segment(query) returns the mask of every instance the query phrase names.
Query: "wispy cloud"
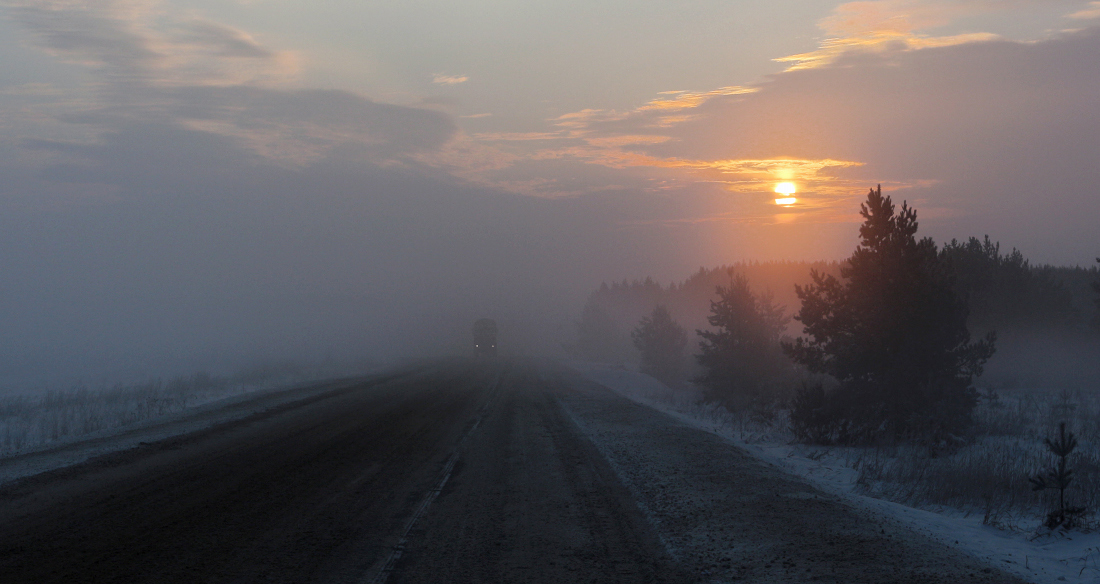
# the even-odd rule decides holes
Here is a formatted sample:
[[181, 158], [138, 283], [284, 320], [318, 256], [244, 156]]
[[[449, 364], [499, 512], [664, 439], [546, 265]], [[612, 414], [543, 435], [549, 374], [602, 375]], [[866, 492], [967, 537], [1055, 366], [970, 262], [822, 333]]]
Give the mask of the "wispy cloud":
[[468, 81], [470, 77], [463, 75], [457, 75], [435, 74], [432, 81], [434, 84], [449, 85], [454, 85], [464, 83]]
[[204, 50], [211, 51], [217, 56], [248, 59], [273, 59], [277, 54], [262, 46], [246, 32], [209, 20], [199, 19], [185, 24], [181, 28], [183, 33], [179, 38], [182, 42], [191, 41]]
[[173, 123], [189, 129], [231, 138], [259, 155], [285, 164], [300, 165], [315, 161], [343, 145], [375, 161], [394, 161], [419, 150], [437, 148], [456, 132], [452, 121], [446, 114], [422, 109], [383, 104], [343, 91], [303, 91], [295, 88], [300, 61], [295, 53], [268, 48], [247, 32], [176, 8], [159, 0], [0, 0], [31, 35], [36, 46], [64, 61], [89, 67], [96, 80], [84, 102], [57, 117], [110, 132], [124, 125]]
[[297, 55], [286, 51], [273, 51], [262, 46], [244, 31], [174, 10], [160, 0], [3, 0], [13, 18], [31, 32], [38, 46], [62, 60], [90, 67], [116, 87], [120, 85], [155, 87], [187, 85], [223, 85], [249, 83], [277, 83], [292, 80], [299, 70]]
[[827, 36], [816, 50], [778, 58], [776, 62], [791, 63], [789, 71], [818, 67], [830, 64], [846, 53], [853, 51], [913, 50], [950, 46], [998, 39], [997, 35], [982, 31], [942, 36], [929, 35], [926, 31], [949, 24], [959, 18], [998, 9], [997, 4], [986, 0], [925, 1], [911, 0], [875, 0], [843, 3], [831, 15], [821, 20], [817, 25]]
[[682, 91], [672, 91], [662, 92], [661, 95], [668, 95], [669, 97], [652, 100], [638, 109], [639, 111], [662, 110], [678, 110], [696, 107], [712, 97], [720, 96], [741, 95], [755, 92], [759, 88], [738, 86], [730, 86], [704, 92]]
[[499, 141], [527, 141], [558, 140], [564, 138], [560, 133], [552, 132], [525, 132], [521, 133], [505, 132], [497, 132], [495, 133], [482, 133], [474, 134], [474, 137], [479, 140], [492, 142]]
[[903, 32], [883, 30], [885, 31], [871, 31], [858, 37], [834, 38], [824, 41], [818, 49], [810, 52], [792, 55], [774, 59], [779, 62], [792, 64], [787, 71], [814, 68], [830, 64], [846, 53], [859, 50], [866, 51], [893, 49], [911, 50], [949, 46], [967, 43], [996, 40], [998, 35], [987, 33], [970, 33], [950, 36], [932, 37]]
[[1093, 19], [1100, 18], [1100, 1], [1093, 1], [1088, 4], [1088, 7], [1068, 15], [1069, 18], [1076, 19]]

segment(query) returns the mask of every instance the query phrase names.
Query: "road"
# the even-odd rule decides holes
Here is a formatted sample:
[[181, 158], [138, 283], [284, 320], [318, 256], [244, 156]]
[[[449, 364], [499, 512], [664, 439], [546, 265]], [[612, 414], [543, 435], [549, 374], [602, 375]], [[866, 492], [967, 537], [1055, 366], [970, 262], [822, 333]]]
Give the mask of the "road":
[[878, 524], [704, 432], [686, 427], [547, 363], [502, 360], [438, 362], [398, 374], [348, 381], [247, 417], [0, 486], [0, 583], [155, 582], [159, 583], [560, 582], [1019, 582], [899, 526]]

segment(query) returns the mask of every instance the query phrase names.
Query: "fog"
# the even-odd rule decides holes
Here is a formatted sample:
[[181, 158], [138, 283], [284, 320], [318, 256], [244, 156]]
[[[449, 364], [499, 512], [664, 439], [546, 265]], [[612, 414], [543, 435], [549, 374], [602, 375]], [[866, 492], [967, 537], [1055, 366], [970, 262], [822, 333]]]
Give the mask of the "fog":
[[[1, 3], [0, 156], [0, 351], [0, 389], [118, 382], [199, 371], [227, 372], [278, 361], [358, 367], [413, 357], [468, 353], [471, 322], [483, 316], [497, 319], [504, 353], [561, 354], [589, 293], [605, 281], [651, 277], [666, 283], [684, 279], [699, 268], [746, 260], [838, 260], [855, 246], [858, 204], [867, 187], [878, 183], [922, 209], [922, 231], [941, 241], [989, 233], [1044, 263], [1081, 264], [1096, 254], [1096, 128], [1094, 63], [1100, 36], [1082, 16], [1077, 30], [1009, 35], [996, 41], [918, 44], [924, 24], [912, 23], [907, 40], [839, 52], [821, 66], [769, 75], [753, 50], [739, 57], [752, 79], [713, 71], [713, 54], [663, 68], [660, 83], [721, 78], [728, 87], [684, 91], [648, 82], [647, 66], [621, 67], [630, 98], [592, 89], [582, 95], [559, 53], [523, 46], [514, 57], [544, 52], [555, 65], [514, 78], [477, 78], [455, 69], [422, 70], [423, 86], [395, 84], [394, 69], [430, 66], [394, 50], [347, 63], [309, 51], [331, 39], [272, 34], [293, 21], [293, 10], [270, 22], [261, 2], [224, 7], [145, 0], [82, 2], [7, 0]], [[453, 41], [481, 56], [509, 53], [517, 32], [502, 22], [486, 27], [485, 46]], [[770, 188], [775, 180], [799, 180], [800, 207], [776, 210]], [[829, 47], [814, 40], [787, 39], [776, 52]], [[622, 37], [616, 50], [626, 56], [646, 39]], [[638, 102], [640, 78], [659, 101]], [[366, 75], [371, 92], [348, 89]], [[517, 119], [517, 104], [539, 104]], [[497, 116], [480, 108], [509, 103]], [[798, 18], [800, 30], [810, 27], [810, 13]]]
[[[467, 352], [471, 323], [482, 315], [499, 320], [505, 352], [553, 351], [588, 290], [602, 280], [678, 264], [673, 251], [654, 254], [656, 233], [621, 227], [600, 201], [534, 199], [470, 186], [436, 173], [329, 159], [294, 170], [265, 163], [223, 138], [175, 127], [143, 125], [109, 134], [103, 145], [81, 152], [81, 165], [58, 165], [6, 187], [8, 210], [0, 217], [5, 274], [0, 299], [7, 315], [0, 352], [7, 383], [40, 379], [102, 379], [240, 367], [267, 360], [325, 361], [382, 361], [409, 356]], [[104, 176], [104, 193], [84, 199], [48, 198], [63, 175], [76, 190]]]

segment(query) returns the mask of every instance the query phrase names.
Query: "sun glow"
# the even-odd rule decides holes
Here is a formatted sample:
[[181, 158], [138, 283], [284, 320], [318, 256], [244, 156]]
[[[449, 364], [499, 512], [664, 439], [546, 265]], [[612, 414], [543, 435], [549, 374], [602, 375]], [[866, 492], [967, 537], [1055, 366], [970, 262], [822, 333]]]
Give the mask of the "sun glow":
[[795, 183], [788, 182], [778, 183], [775, 188], [775, 192], [786, 196], [775, 199], [775, 204], [783, 206], [790, 206], [797, 202], [796, 198], [792, 196], [796, 191]]

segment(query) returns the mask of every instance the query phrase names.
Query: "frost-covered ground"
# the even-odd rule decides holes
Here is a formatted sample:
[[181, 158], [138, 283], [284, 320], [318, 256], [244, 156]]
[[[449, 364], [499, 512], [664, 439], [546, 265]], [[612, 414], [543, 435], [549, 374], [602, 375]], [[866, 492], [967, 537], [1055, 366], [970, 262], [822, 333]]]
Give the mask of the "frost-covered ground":
[[229, 400], [309, 382], [346, 376], [348, 372], [317, 369], [284, 369], [267, 371], [260, 370], [233, 377], [217, 377], [201, 374], [164, 381], [155, 379], [140, 383], [95, 387], [77, 387], [60, 390], [0, 392], [0, 458], [24, 454], [122, 431], [137, 424], [189, 411], [207, 404]]
[[672, 390], [650, 377], [627, 369], [597, 364], [574, 362], [571, 366], [589, 378], [632, 400], [665, 412], [684, 422], [721, 436], [752, 454], [810, 482], [822, 490], [840, 496], [869, 513], [902, 521], [913, 529], [998, 567], [1037, 583], [1078, 582], [1100, 582], [1100, 533], [1060, 532], [1036, 536], [1039, 519], [1013, 515], [1010, 521], [999, 521], [988, 512], [932, 505], [911, 506], [882, 498], [899, 492], [887, 484], [869, 484], [867, 471], [861, 473], [859, 468], [868, 463], [868, 457], [881, 455], [868, 449], [830, 449], [794, 444], [782, 430], [769, 431], [745, 418], [737, 419], [724, 411], [699, 405], [692, 397]]
[[[218, 394], [200, 394], [187, 400], [189, 406], [147, 415], [141, 418], [126, 417], [125, 413], [137, 398], [117, 400], [113, 409], [92, 398], [68, 416], [70, 420], [86, 415], [87, 411], [101, 411], [113, 422], [93, 431], [72, 433], [41, 442], [17, 452], [0, 457], [0, 484], [26, 477], [82, 463], [91, 459], [198, 431], [253, 415], [339, 387], [342, 381], [315, 381], [295, 383], [288, 380], [282, 382], [272, 379], [262, 384], [234, 387]], [[60, 413], [46, 409], [37, 413], [45, 419], [64, 416], [65, 409]]]

